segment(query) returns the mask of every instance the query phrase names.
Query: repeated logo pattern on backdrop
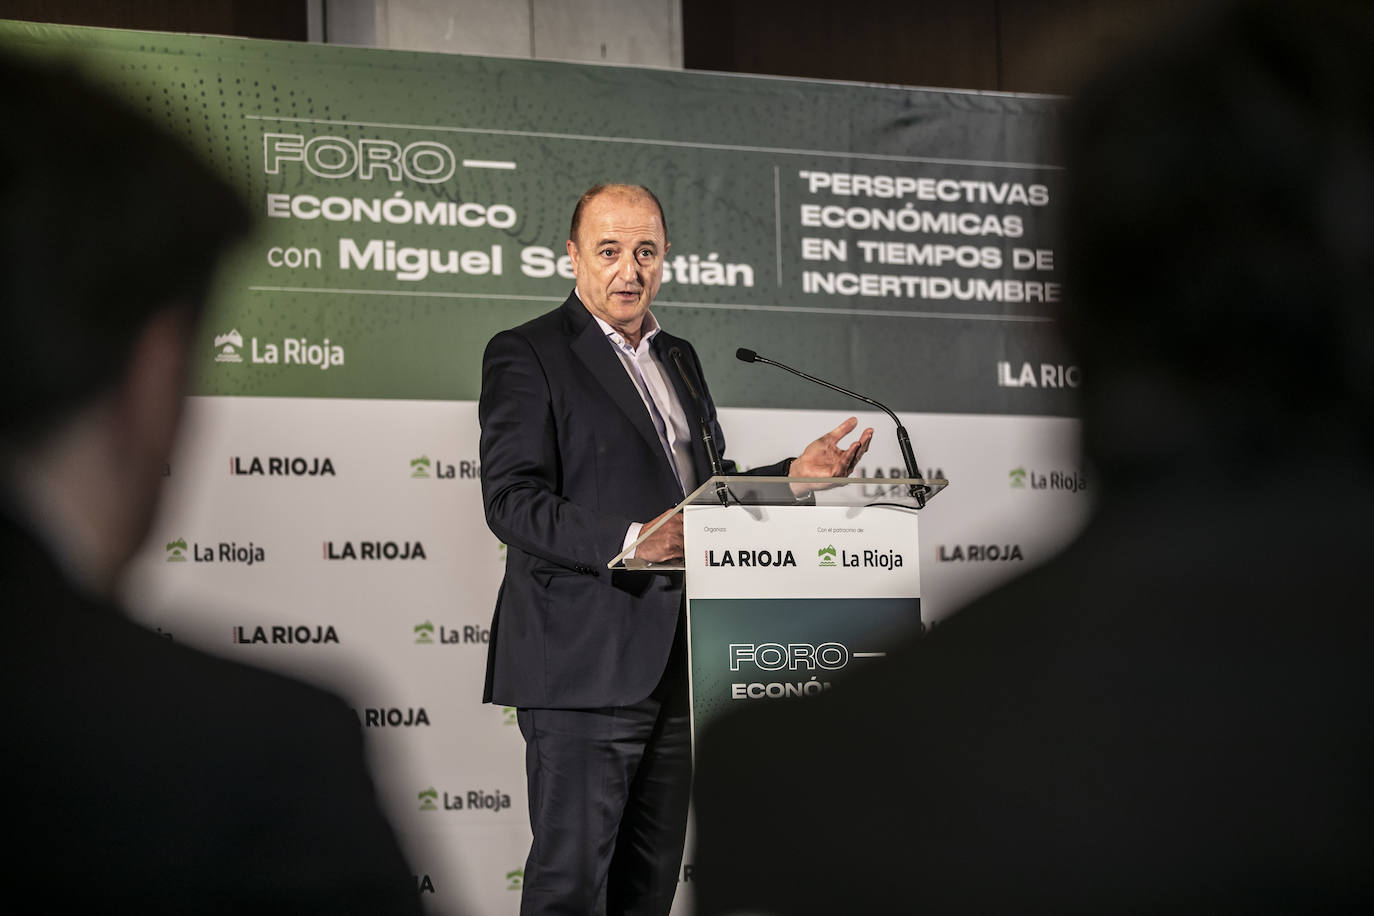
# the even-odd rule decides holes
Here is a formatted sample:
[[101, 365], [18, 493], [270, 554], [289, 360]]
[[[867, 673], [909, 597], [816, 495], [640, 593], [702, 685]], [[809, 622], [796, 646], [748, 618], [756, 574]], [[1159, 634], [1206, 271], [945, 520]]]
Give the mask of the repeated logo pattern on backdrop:
[[[953, 481], [922, 515], [919, 555], [811, 531], [794, 548], [708, 543], [706, 560], [773, 576], [898, 576], [921, 564], [921, 612], [927, 623], [1048, 555], [1075, 532], [1092, 500], [1091, 474], [1078, 464], [1074, 398], [1083, 377], [1056, 339], [1052, 310], [1061, 296], [1053, 234], [1060, 173], [1046, 151], [1057, 100], [123, 32], [0, 22], [0, 48], [71, 58], [209, 158], [260, 213], [260, 228], [221, 278], [196, 354], [186, 436], [165, 476], [166, 507], [124, 590], [132, 613], [165, 636], [328, 685], [348, 697], [370, 746], [380, 794], [410, 855], [419, 895], [433, 913], [515, 913], [528, 841], [522, 744], [514, 710], [479, 703], [491, 616], [506, 551], [483, 523], [476, 411], [482, 349], [490, 335], [557, 305], [572, 286], [563, 246], [571, 203], [591, 183], [615, 177], [652, 185], [667, 207], [674, 248], [654, 313], [697, 346], [730, 443], [726, 453], [748, 468], [777, 460], [853, 413], [854, 403], [731, 357], [745, 345], [886, 401], [900, 411], [929, 473]], [[885, 415], [858, 414], [879, 431], [861, 476], [900, 477], [902, 462]], [[677, 914], [690, 912], [691, 862], [683, 864]], [[747, 700], [756, 683], [766, 703], [773, 678], [741, 679]]]

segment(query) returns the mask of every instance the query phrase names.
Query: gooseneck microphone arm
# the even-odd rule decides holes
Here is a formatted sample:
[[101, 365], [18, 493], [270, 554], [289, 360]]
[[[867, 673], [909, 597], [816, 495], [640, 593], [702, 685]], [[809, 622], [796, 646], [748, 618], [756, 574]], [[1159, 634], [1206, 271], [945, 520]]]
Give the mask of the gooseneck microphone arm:
[[[673, 361], [696, 408], [695, 412], [699, 423], [701, 436], [713, 476], [722, 476], [724, 472], [720, 456], [708, 423], [706, 419], [703, 401], [692, 382], [682, 360], [682, 353], [680, 347], [674, 346], [669, 350], [669, 356]], [[717, 483], [716, 494], [722, 505], [728, 505], [728, 490], [723, 483]]]
[[[738, 360], [749, 363], [756, 362], [774, 366], [807, 380], [861, 401], [886, 413], [896, 425], [897, 438], [907, 474], [911, 478], [922, 478], [908, 432], [894, 412], [884, 405], [869, 397], [839, 386], [758, 354], [754, 351], [746, 348], [740, 348], [735, 352]], [[923, 485], [914, 484], [909, 486], [909, 493], [916, 502], [918, 508], [924, 508], [929, 488]]]

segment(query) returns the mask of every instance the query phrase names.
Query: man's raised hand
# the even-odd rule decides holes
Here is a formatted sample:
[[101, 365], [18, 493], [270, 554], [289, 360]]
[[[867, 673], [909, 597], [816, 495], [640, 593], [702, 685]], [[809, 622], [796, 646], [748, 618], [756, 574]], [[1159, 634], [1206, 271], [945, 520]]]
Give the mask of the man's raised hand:
[[[839, 446], [842, 439], [857, 427], [857, 418], [851, 416], [834, 429], [811, 442], [791, 464], [788, 473], [788, 477], [847, 477], [852, 473], [860, 458], [868, 451], [874, 431], [869, 427], [853, 442], [846, 447]], [[814, 484], [793, 484], [792, 489], [798, 496], [820, 487]]]

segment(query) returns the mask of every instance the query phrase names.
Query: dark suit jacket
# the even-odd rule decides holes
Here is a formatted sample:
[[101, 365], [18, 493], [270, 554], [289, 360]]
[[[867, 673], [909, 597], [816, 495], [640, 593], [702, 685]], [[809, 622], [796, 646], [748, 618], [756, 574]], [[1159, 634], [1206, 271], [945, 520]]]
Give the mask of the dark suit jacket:
[[190, 650], [128, 621], [118, 610], [74, 593], [38, 544], [0, 515], [5, 632], [0, 642], [0, 679], [6, 723], [4, 773], [7, 790], [4, 880], [10, 912], [259, 913], [419, 913], [415, 882], [375, 798], [356, 717], [338, 698], [286, 678]]
[[1179, 479], [1107, 503], [1079, 540], [1055, 560], [970, 606], [881, 665], [811, 701], [758, 708], [705, 730], [697, 754], [695, 886], [701, 916], [744, 910], [775, 914], [1237, 912], [1308, 912], [1374, 898], [1374, 626], [1367, 572], [1374, 493], [1366, 468], [1254, 464], [1282, 467], [1294, 486], [1228, 480], [1231, 469], [1188, 468]]
[[[668, 661], [681, 606], [683, 582], [680, 572], [610, 572], [605, 564], [620, 551], [630, 523], [648, 522], [684, 498], [639, 394], [600, 327], [574, 293], [560, 308], [492, 338], [485, 351], [480, 402], [482, 488], [488, 526], [507, 546], [507, 566], [492, 625], [484, 700], [510, 706], [576, 708], [632, 705], [646, 698], [656, 686]], [[725, 444], [695, 350], [688, 342], [661, 330], [652, 342], [689, 418], [694, 416], [693, 402], [666, 355], [676, 345], [699, 380], [709, 422], [721, 452]], [[698, 482], [711, 475], [704, 447], [694, 436], [694, 463]], [[785, 474], [786, 462], [753, 472], [766, 475]]]

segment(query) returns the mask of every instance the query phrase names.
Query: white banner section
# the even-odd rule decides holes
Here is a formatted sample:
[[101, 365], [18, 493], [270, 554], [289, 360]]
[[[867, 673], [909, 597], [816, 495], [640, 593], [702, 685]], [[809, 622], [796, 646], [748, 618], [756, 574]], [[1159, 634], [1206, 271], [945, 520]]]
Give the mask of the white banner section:
[[921, 592], [916, 511], [886, 507], [793, 506], [688, 506], [683, 520], [688, 592], [691, 598], [778, 598], [867, 597], [919, 598]]

